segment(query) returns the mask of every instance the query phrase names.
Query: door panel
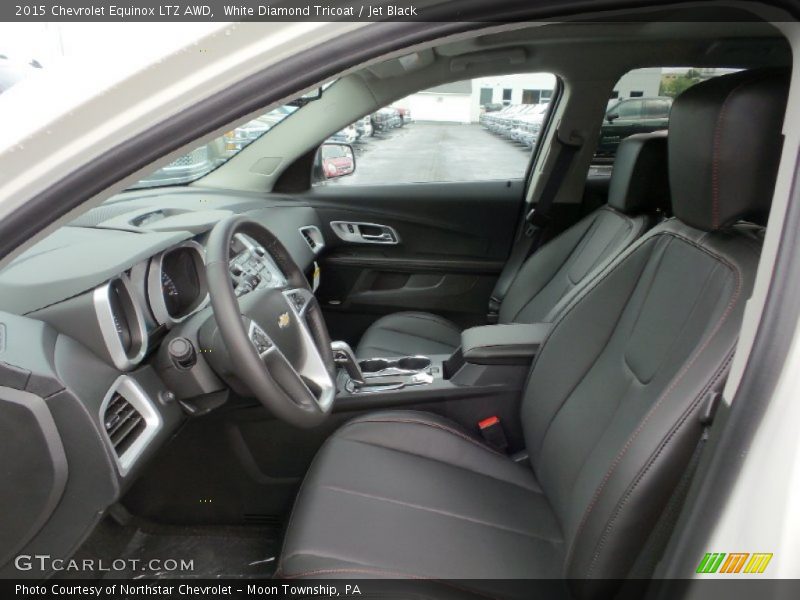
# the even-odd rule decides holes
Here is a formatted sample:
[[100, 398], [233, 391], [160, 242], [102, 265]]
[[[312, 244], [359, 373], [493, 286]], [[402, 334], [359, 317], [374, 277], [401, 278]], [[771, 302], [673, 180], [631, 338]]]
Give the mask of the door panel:
[[[410, 184], [378, 186], [347, 186], [344, 179], [341, 184], [316, 187], [302, 198], [315, 207], [322, 223], [327, 249], [321, 260], [321, 285], [318, 293], [333, 337], [355, 343], [368, 325], [380, 315], [403, 310], [423, 310], [437, 313], [466, 326], [482, 322], [487, 309], [489, 296], [508, 255], [522, 208], [523, 181], [504, 181]], [[389, 229], [396, 234], [396, 240], [375, 243], [370, 237], [386, 233]], [[346, 224], [354, 224], [354, 231], [348, 231]], [[358, 224], [370, 226], [356, 229]], [[365, 241], [360, 233], [367, 233]]]

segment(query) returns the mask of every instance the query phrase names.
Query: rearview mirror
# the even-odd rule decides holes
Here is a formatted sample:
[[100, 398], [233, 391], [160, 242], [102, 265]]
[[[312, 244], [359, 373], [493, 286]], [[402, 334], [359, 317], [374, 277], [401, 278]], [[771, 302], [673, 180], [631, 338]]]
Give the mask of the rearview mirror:
[[608, 113], [606, 116], [606, 120], [611, 123], [612, 122], [619, 117], [619, 113], [615, 113], [611, 112], [613, 113]]
[[348, 144], [325, 142], [319, 147], [314, 163], [314, 180], [321, 181], [333, 179], [352, 174], [355, 170], [355, 154], [352, 146]]

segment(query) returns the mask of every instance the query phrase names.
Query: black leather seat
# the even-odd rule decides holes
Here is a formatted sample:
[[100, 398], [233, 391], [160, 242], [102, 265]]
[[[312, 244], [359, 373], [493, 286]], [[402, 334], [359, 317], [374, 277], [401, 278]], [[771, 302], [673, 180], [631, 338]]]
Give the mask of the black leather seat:
[[[525, 261], [508, 290], [499, 310], [499, 323], [521, 323], [552, 322], [594, 273], [606, 266], [653, 225], [655, 209], [664, 208], [668, 201], [666, 132], [630, 136], [620, 144], [610, 186], [608, 204], [592, 213], [542, 247]], [[369, 327], [358, 344], [357, 355], [363, 358], [415, 355], [450, 354], [460, 345], [461, 330], [456, 324], [439, 316], [423, 312], [399, 312], [380, 318]]]
[[[530, 463], [521, 466], [487, 448], [468, 431], [447, 420], [427, 413], [397, 411], [371, 414], [346, 424], [321, 448], [299, 494], [287, 534], [278, 574], [287, 577], [415, 577], [445, 579], [568, 578], [571, 596], [583, 598], [607, 597], [618, 578], [625, 578], [684, 471], [702, 432], [700, 417], [709, 393], [720, 389], [727, 373], [760, 258], [760, 228], [737, 220], [767, 211], [777, 169], [788, 80], [783, 74], [755, 71], [724, 76], [695, 86], [676, 99], [671, 116], [669, 156], [674, 218], [658, 225], [595, 278], [559, 316], [534, 363], [522, 400], [521, 417]], [[468, 584], [485, 590], [492, 582], [472, 581]]]

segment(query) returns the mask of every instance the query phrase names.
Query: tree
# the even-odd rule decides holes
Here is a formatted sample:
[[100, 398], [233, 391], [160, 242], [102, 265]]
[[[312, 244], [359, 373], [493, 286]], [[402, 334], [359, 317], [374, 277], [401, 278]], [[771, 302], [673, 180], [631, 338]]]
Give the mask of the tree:
[[670, 74], [662, 75], [659, 90], [659, 95], [672, 97], [675, 98], [689, 88], [702, 80], [700, 73], [695, 69], [689, 69], [685, 74]]

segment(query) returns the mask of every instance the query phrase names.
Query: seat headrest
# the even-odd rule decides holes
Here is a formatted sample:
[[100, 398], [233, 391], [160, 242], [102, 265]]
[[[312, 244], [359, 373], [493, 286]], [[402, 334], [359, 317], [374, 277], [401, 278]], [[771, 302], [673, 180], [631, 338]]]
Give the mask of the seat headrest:
[[781, 130], [787, 99], [789, 79], [787, 70], [759, 69], [717, 77], [691, 87], [676, 99], [671, 109], [669, 131], [669, 167], [673, 214], [688, 225], [706, 231], [713, 231], [727, 226], [742, 218], [756, 218], [768, 212], [774, 188], [782, 144]]
[[651, 133], [631, 135], [623, 140], [618, 147], [609, 188], [608, 205], [624, 213], [634, 213], [657, 208], [663, 208], [668, 205], [669, 193], [667, 158], [667, 131], [659, 131]]

